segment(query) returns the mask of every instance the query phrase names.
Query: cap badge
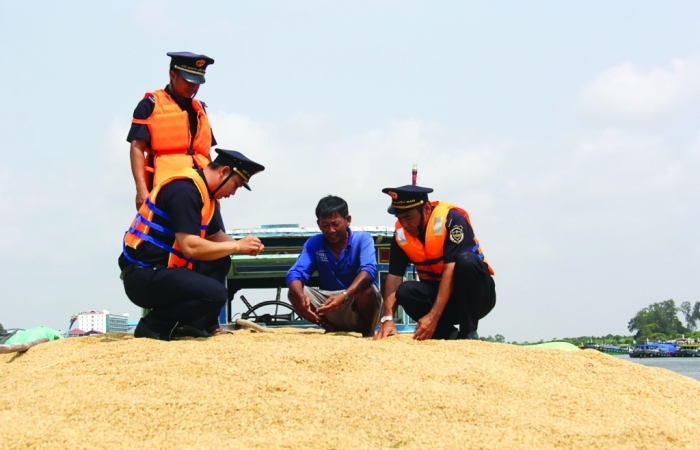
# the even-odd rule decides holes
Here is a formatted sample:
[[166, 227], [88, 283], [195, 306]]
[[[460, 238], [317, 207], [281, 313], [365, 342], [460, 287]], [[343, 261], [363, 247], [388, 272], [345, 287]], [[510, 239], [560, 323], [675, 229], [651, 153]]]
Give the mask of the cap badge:
[[396, 192], [392, 191], [388, 191], [387, 193], [392, 199], [396, 200], [398, 198], [398, 194]]
[[205, 64], [205, 60], [201, 59], [199, 60], [197, 60], [195, 64], [196, 66], [196, 67], [200, 68]]

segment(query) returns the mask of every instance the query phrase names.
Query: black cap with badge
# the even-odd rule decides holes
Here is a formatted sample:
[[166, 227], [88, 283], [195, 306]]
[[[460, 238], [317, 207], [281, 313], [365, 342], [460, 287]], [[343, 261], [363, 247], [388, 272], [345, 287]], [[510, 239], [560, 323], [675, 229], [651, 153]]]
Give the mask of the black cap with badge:
[[432, 188], [427, 188], [419, 186], [410, 185], [407, 185], [395, 188], [386, 188], [381, 191], [387, 194], [392, 198], [391, 206], [387, 209], [388, 213], [395, 215], [429, 202], [428, 194], [434, 191]]
[[170, 70], [177, 70], [184, 79], [192, 83], [199, 84], [205, 83], [205, 79], [204, 76], [208, 65], [213, 65], [215, 60], [205, 55], [200, 55], [189, 52], [168, 52], [167, 56], [171, 57]]
[[216, 148], [215, 150], [218, 155], [213, 162], [230, 167], [232, 171], [240, 176], [246, 189], [251, 190], [248, 184], [248, 182], [253, 175], [262, 171], [266, 168], [265, 167], [249, 159], [241, 153], [237, 151], [220, 149]]

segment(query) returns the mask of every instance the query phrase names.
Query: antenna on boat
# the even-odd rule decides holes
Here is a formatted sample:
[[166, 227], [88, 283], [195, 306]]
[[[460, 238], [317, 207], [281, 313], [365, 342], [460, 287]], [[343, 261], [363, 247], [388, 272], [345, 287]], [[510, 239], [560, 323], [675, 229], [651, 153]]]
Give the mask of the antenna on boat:
[[412, 185], [415, 186], [416, 186], [417, 182], [417, 164], [413, 164], [412, 171]]

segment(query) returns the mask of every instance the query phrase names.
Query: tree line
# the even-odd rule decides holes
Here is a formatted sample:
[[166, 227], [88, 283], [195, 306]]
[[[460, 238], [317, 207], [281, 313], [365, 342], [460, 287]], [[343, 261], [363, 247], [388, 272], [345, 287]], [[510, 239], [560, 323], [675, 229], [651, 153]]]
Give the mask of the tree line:
[[[700, 338], [700, 332], [697, 327], [700, 322], [700, 302], [691, 303], [686, 301], [677, 306], [673, 298], [665, 301], [652, 304], [642, 309], [629, 321], [628, 326], [629, 331], [634, 333], [634, 337], [637, 342], [642, 342], [675, 339], [682, 337]], [[681, 313], [684, 323], [679, 318], [679, 314]]]
[[[628, 323], [628, 329], [633, 335], [626, 336], [609, 334], [605, 336], [584, 336], [569, 338], [554, 338], [550, 340], [540, 340], [536, 342], [509, 342], [513, 344], [526, 345], [557, 341], [570, 343], [579, 346], [589, 343], [615, 345], [627, 344], [632, 345], [649, 341], [661, 341], [678, 339], [682, 337], [696, 339], [700, 339], [700, 301], [693, 304], [686, 301], [677, 306], [673, 298], [665, 301], [654, 303], [638, 311]], [[491, 342], [507, 342], [501, 334], [482, 339]]]

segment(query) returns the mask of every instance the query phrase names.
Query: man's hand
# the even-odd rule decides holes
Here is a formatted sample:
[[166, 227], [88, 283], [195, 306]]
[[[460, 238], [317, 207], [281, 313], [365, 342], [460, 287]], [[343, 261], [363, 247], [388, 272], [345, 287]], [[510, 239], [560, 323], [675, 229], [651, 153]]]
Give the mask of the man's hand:
[[324, 314], [336, 311], [342, 306], [345, 300], [345, 296], [341, 293], [342, 294], [337, 294], [332, 296], [328, 298], [324, 304], [319, 307], [316, 312], [319, 314]]
[[430, 312], [418, 321], [416, 327], [413, 337], [413, 339], [419, 340], [423, 340], [430, 339], [434, 333], [438, 323], [439, 317], [435, 317], [437, 316], [431, 312]]
[[290, 300], [297, 314], [307, 320], [320, 326], [329, 332], [337, 331], [337, 328], [324, 317], [318, 315], [315, 309], [314, 309], [308, 296], [302, 294], [295, 297], [290, 297]]
[[310, 321], [320, 325], [321, 320], [320, 318], [313, 309], [311, 305], [311, 301], [309, 297], [305, 295], [300, 295], [300, 304], [294, 305], [297, 310], [297, 314], [305, 318]]
[[393, 320], [388, 320], [383, 323], [378, 331], [375, 335], [373, 339], [378, 340], [391, 336], [398, 334], [395, 324]]
[[137, 190], [135, 198], [136, 210], [138, 211], [143, 203], [144, 203], [149, 194], [148, 190], [144, 187], [140, 188], [137, 188]]
[[260, 239], [252, 235], [248, 235], [243, 238], [237, 240], [238, 248], [236, 253], [240, 254], [244, 254], [252, 256], [256, 256], [261, 253], [264, 249], [264, 245], [261, 243]]

